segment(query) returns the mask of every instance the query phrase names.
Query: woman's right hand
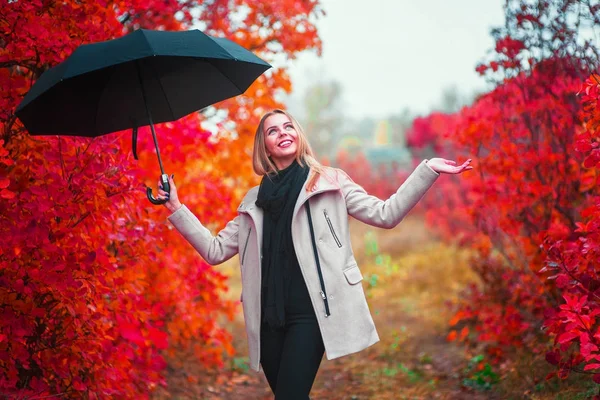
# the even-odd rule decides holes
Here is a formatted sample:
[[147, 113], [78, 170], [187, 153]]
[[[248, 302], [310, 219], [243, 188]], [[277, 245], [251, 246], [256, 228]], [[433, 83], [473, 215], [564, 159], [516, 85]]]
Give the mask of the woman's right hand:
[[169, 199], [164, 205], [169, 211], [174, 212], [178, 210], [182, 205], [178, 197], [177, 189], [174, 183], [174, 175], [170, 175], [168, 179], [170, 188], [170, 193], [165, 192], [162, 188], [160, 180], [159, 179], [158, 186], [158, 194], [157, 198], [162, 200], [163, 199]]

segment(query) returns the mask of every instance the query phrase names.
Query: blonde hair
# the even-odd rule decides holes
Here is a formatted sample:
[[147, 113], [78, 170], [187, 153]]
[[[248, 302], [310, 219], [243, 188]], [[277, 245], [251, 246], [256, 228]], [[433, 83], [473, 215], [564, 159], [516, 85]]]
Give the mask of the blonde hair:
[[296, 119], [287, 112], [280, 109], [274, 109], [264, 114], [261, 119], [257, 127], [254, 140], [253, 156], [252, 156], [254, 172], [258, 175], [263, 176], [277, 173], [278, 169], [267, 153], [265, 142], [264, 126], [266, 119], [275, 114], [282, 114], [288, 117], [297, 133], [298, 142], [297, 144], [296, 161], [302, 166], [308, 166], [311, 170], [312, 174], [308, 181], [306, 187], [308, 191], [312, 191], [316, 188], [316, 184], [319, 177], [324, 171], [324, 167], [315, 158], [314, 153], [302, 128]]

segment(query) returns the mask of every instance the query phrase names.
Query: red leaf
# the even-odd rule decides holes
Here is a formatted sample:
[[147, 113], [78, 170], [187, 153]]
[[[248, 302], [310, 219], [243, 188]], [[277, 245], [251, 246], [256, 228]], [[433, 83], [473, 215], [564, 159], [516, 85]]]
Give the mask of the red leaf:
[[580, 140], [576, 141], [575, 146], [575, 150], [579, 152], [585, 153], [589, 152], [592, 148], [592, 146], [589, 140], [590, 139], [586, 140]]
[[6, 189], [2, 189], [0, 192], [0, 197], [7, 199], [13, 199], [16, 195], [15, 193], [11, 191]]
[[587, 168], [591, 168], [597, 165], [600, 160], [600, 153], [599, 151], [595, 149], [586, 157], [583, 163], [584, 167]]
[[160, 330], [153, 327], [148, 328], [148, 339], [159, 349], [166, 349], [168, 346], [168, 338], [167, 334]]
[[570, 331], [572, 332], [566, 332], [559, 336], [557, 340], [558, 343], [563, 344], [567, 343], [573, 340], [574, 339], [579, 337], [579, 331], [574, 331], [576, 332]]
[[47, 312], [46, 309], [42, 308], [35, 308], [31, 310], [31, 315], [35, 317], [39, 317], [40, 318], [45, 316]]
[[560, 361], [560, 356], [558, 352], [554, 351], [550, 352], [547, 352], [545, 357], [547, 362], [553, 365], [558, 365]]
[[457, 336], [457, 331], [455, 330], [453, 330], [447, 335], [446, 340], [450, 342], [456, 340]]
[[570, 370], [565, 368], [561, 369], [560, 369], [557, 374], [558, 377], [563, 380], [568, 378]]
[[483, 75], [484, 75], [488, 68], [487, 66], [483, 64], [479, 64], [475, 69], [478, 74]]
[[96, 258], [96, 252], [94, 251], [90, 251], [87, 255], [85, 259], [84, 260], [83, 259], [84, 263], [89, 264], [94, 262]]
[[121, 332], [121, 336], [125, 339], [130, 341], [139, 345], [144, 345], [144, 339], [141, 333], [139, 328], [132, 324], [131, 323], [123, 322], [120, 328]]
[[557, 277], [556, 282], [556, 286], [559, 288], [563, 288], [569, 285], [570, 279], [566, 274], [561, 274]]
[[585, 365], [584, 370], [584, 371], [588, 371], [594, 369], [600, 369], [600, 363], [595, 363], [593, 364], [589, 364]]

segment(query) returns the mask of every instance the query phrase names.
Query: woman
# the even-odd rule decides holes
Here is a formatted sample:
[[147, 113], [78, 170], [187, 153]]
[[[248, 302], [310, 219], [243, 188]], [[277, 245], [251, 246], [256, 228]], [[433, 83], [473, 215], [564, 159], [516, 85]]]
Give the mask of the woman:
[[219, 264], [239, 253], [242, 279], [242, 301], [249, 347], [250, 366], [258, 371], [261, 365], [271, 388], [277, 400], [307, 399], [324, 352], [329, 360], [359, 351], [379, 341], [361, 284], [362, 276], [352, 252], [348, 224], [348, 215], [370, 225], [386, 228], [394, 228], [420, 199], [441, 173], [457, 174], [472, 168], [469, 160], [457, 167], [455, 162], [437, 158], [423, 161], [396, 192], [386, 201], [370, 196], [341, 170], [322, 166], [315, 159], [309, 144], [297, 121], [285, 111], [273, 110], [263, 116], [256, 131], [253, 153], [253, 169], [262, 179], [260, 186], [250, 189], [238, 208], [238, 216], [214, 237], [180, 201], [172, 177], [170, 195], [159, 189], [159, 198], [169, 198], [165, 205], [172, 213], [168, 219], [209, 264]]

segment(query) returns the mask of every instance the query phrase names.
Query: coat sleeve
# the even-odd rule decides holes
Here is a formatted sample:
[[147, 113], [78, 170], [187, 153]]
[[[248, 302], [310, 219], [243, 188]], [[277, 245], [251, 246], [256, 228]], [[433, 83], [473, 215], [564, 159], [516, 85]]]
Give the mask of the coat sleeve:
[[219, 264], [229, 259], [238, 253], [238, 242], [239, 216], [228, 222], [226, 226], [214, 237], [211, 233], [185, 205], [184, 205], [167, 218], [181, 234], [196, 250], [203, 258], [208, 263], [212, 265]]
[[390, 229], [398, 225], [401, 221], [418, 202], [433, 184], [440, 175], [429, 167], [424, 159], [413, 172], [393, 195], [388, 199], [384, 201], [374, 196], [369, 195], [361, 186], [355, 183], [345, 174], [341, 177], [340, 182], [343, 194], [345, 198], [348, 214], [365, 223], [378, 227]]

